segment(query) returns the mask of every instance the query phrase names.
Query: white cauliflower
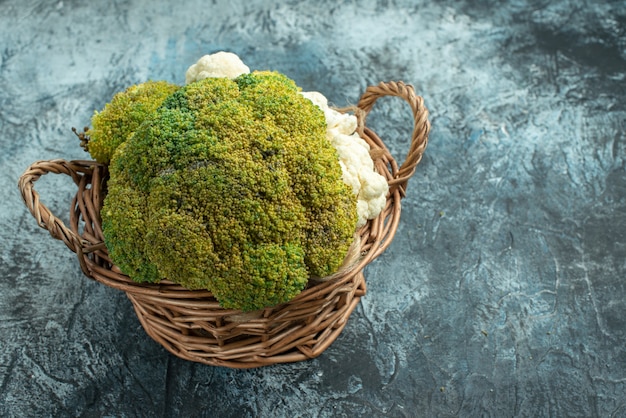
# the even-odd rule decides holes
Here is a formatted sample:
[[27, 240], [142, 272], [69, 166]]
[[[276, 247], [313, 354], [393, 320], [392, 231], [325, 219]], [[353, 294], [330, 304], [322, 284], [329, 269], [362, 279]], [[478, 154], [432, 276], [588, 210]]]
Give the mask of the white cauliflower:
[[374, 170], [374, 164], [370, 154], [370, 146], [356, 132], [357, 120], [354, 115], [344, 114], [329, 107], [326, 99], [320, 92], [301, 92], [301, 94], [323, 110], [327, 124], [327, 138], [338, 151], [343, 175], [343, 181], [352, 188], [353, 192], [357, 197], [357, 212], [359, 217], [357, 227], [365, 224], [367, 220], [375, 218], [385, 208], [388, 184], [385, 178]]
[[[351, 187], [354, 194], [357, 198], [358, 227], [363, 226], [368, 220], [376, 217], [385, 207], [388, 190], [388, 184], [385, 178], [374, 170], [374, 164], [369, 152], [371, 147], [356, 132], [357, 120], [354, 115], [344, 114], [329, 107], [326, 97], [318, 92], [301, 92], [302, 96], [308, 99], [323, 111], [326, 119], [327, 129], [327, 138], [338, 151], [344, 182]], [[186, 84], [210, 77], [224, 77], [233, 79], [242, 74], [250, 73], [249, 69], [236, 54], [225, 52], [220, 52], [210, 55], [205, 55], [195, 64], [189, 67], [186, 73]]]
[[222, 51], [210, 55], [206, 55], [199, 59], [196, 64], [191, 65], [186, 72], [186, 85], [190, 83], [211, 77], [223, 77], [233, 79], [242, 74], [246, 74], [250, 73], [250, 69], [246, 66], [236, 54]]

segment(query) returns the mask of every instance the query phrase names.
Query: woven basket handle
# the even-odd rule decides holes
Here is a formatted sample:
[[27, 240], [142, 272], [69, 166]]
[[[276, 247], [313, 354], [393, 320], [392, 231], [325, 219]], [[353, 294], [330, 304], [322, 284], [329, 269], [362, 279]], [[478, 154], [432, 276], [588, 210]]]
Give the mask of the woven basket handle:
[[49, 173], [60, 174], [65, 174], [71, 177], [78, 185], [85, 171], [85, 166], [77, 162], [70, 162], [60, 159], [47, 161], [38, 161], [29, 166], [19, 179], [18, 186], [21, 192], [24, 202], [36, 220], [39, 226], [49, 231], [52, 237], [61, 240], [73, 251], [77, 253], [81, 253], [92, 244], [83, 239], [66, 226], [63, 221], [53, 215], [51, 211], [40, 201], [39, 195], [34, 189], [34, 184], [41, 176]]
[[394, 177], [388, 181], [392, 193], [396, 188], [400, 188], [401, 195], [404, 195], [409, 178], [413, 175], [427, 145], [430, 128], [430, 123], [428, 120], [428, 111], [424, 104], [423, 98], [416, 95], [413, 86], [400, 82], [382, 82], [378, 85], [368, 87], [358, 102], [357, 107], [364, 112], [362, 118], [364, 123], [365, 119], [373, 107], [376, 100], [382, 97], [389, 96], [399, 97], [405, 100], [411, 108], [414, 119], [414, 127], [412, 135], [410, 148], [404, 161], [394, 174]]

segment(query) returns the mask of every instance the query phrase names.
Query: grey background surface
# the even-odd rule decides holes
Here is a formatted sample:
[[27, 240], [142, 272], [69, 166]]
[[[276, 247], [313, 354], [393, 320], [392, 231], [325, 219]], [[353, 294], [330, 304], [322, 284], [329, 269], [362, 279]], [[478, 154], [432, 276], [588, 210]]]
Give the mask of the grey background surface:
[[[626, 5], [624, 1], [371, 1], [92, 1], [3, 0], [0, 9], [0, 416], [401, 417], [491, 416], [496, 417], [626, 417]], [[38, 226], [21, 201], [16, 184], [21, 173], [35, 160], [86, 158], [70, 128], [88, 125], [92, 114], [128, 85], [155, 78], [183, 84], [185, 69], [203, 55], [220, 50], [236, 51], [252, 69], [277, 69], [295, 79], [304, 90], [320, 90], [337, 107], [355, 103], [368, 85], [397, 79], [413, 84], [430, 109], [433, 128], [427, 153], [409, 185], [398, 233], [388, 251], [365, 270], [369, 290], [338, 340], [318, 358], [310, 361], [251, 370], [231, 370], [186, 362], [173, 357], [144, 333], [125, 295], [84, 278], [73, 253]], [[369, 121], [400, 161], [407, 149], [411, 123], [409, 108], [399, 99], [381, 99]], [[47, 175], [36, 184], [46, 204], [65, 219], [74, 187], [67, 177]]]

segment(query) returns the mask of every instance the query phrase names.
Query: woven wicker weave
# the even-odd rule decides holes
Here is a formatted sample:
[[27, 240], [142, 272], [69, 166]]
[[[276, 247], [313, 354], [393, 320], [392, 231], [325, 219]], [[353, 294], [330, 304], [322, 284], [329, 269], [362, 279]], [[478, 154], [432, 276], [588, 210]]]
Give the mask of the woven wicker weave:
[[[108, 286], [124, 291], [132, 303], [143, 327], [152, 338], [178, 357], [206, 364], [236, 368], [248, 368], [304, 360], [318, 356], [336, 339], [346, 324], [348, 317], [366, 292], [363, 268], [385, 250], [395, 234], [400, 216], [400, 202], [405, 193], [408, 180], [413, 174], [427, 144], [429, 129], [428, 112], [412, 87], [401, 82], [390, 82], [369, 87], [359, 101], [357, 114], [360, 118], [360, 134], [370, 145], [375, 156], [375, 169], [387, 178], [390, 188], [386, 206], [382, 213], [359, 230], [362, 257], [356, 267], [329, 281], [310, 284], [302, 293], [287, 303], [251, 313], [222, 309], [209, 291], [191, 291], [166, 280], [156, 284], [138, 284], [129, 279], [111, 261], [103, 241], [99, 213], [106, 191], [107, 167], [92, 161], [76, 161], [54, 160], [37, 162], [31, 165], [20, 178], [19, 185], [25, 203], [41, 227], [47, 229], [54, 238], [62, 240], [77, 255], [82, 271], [89, 277]], [[379, 137], [364, 125], [364, 121], [377, 99], [386, 96], [400, 97], [410, 105], [415, 120], [410, 148], [404, 163], [399, 167]], [[66, 174], [78, 185], [78, 191], [71, 204], [69, 228], [43, 205], [33, 187], [36, 180], [47, 173]]]

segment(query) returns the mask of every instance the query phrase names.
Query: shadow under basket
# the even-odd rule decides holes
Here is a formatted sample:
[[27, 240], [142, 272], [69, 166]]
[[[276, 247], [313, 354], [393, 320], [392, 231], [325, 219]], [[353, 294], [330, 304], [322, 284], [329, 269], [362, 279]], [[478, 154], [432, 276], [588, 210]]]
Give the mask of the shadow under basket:
[[[120, 271], [111, 260], [104, 244], [99, 212], [106, 194], [107, 166], [91, 161], [72, 161], [58, 160], [40, 161], [31, 165], [20, 178], [19, 187], [26, 205], [40, 226], [48, 230], [54, 238], [62, 240], [77, 255], [82, 270], [88, 277], [127, 294], [145, 331], [156, 341], [179, 358], [211, 365], [235, 368], [249, 368], [281, 363], [300, 361], [317, 357], [336, 339], [346, 325], [348, 318], [366, 291], [363, 269], [391, 243], [399, 222], [401, 203], [408, 182], [421, 158], [427, 143], [430, 126], [422, 98], [416, 95], [412, 86], [399, 82], [389, 82], [368, 87], [354, 110], [359, 120], [358, 134], [369, 143], [377, 171], [387, 179], [390, 187], [385, 208], [380, 215], [359, 229], [361, 257], [355, 267], [328, 281], [310, 283], [298, 296], [286, 303], [250, 313], [222, 308], [210, 292], [186, 289], [167, 280], [154, 284], [135, 283]], [[400, 97], [410, 105], [414, 118], [414, 126], [409, 150], [404, 163], [399, 167], [379, 137], [365, 126], [365, 120], [377, 99], [385, 96]], [[43, 175], [50, 173], [69, 175], [79, 188], [71, 204], [69, 228], [40, 201], [33, 184]]]

